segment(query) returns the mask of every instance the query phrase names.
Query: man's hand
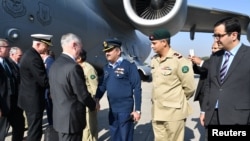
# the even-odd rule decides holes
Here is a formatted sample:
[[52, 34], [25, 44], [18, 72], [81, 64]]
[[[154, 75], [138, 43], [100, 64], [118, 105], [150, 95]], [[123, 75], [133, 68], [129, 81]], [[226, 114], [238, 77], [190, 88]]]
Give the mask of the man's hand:
[[204, 124], [205, 120], [205, 113], [201, 113], [200, 116], [200, 122], [202, 126], [206, 125]]
[[195, 64], [199, 66], [203, 60], [200, 58], [196, 56], [191, 56], [193, 57], [189, 56], [189, 59]]
[[139, 112], [134, 111], [130, 114], [133, 115], [133, 119], [136, 123], [137, 122], [140, 120], [141, 116], [141, 114], [137, 113]]
[[99, 111], [100, 110], [100, 106], [99, 99], [97, 98], [95, 99], [96, 105], [96, 110]]

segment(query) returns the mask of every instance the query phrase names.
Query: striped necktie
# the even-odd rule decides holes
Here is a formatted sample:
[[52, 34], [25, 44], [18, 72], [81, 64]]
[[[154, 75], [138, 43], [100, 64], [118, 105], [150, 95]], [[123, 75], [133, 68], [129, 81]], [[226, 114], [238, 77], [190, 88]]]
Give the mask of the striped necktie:
[[226, 75], [227, 71], [228, 62], [229, 62], [230, 53], [226, 51], [225, 54], [225, 59], [223, 64], [220, 70], [220, 75], [221, 83], [222, 83]]

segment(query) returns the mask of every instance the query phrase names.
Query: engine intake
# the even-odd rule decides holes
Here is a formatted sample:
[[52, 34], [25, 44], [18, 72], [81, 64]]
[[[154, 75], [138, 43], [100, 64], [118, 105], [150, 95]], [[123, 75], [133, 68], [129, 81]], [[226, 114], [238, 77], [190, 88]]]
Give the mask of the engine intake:
[[123, 0], [123, 3], [125, 11], [127, 15], [136, 28], [137, 28], [145, 34], [148, 35], [158, 28], [167, 28], [170, 32], [172, 36], [181, 30], [186, 20], [187, 8], [187, 1], [185, 0]]

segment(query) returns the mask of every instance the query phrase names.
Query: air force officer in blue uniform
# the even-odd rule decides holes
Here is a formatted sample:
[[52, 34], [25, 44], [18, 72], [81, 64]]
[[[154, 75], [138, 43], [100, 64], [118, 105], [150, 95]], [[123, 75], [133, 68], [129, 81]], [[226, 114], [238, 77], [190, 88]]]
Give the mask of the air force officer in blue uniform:
[[106, 90], [109, 103], [109, 121], [111, 137], [111, 141], [133, 141], [134, 121], [140, 120], [141, 98], [141, 80], [137, 68], [135, 64], [128, 61], [121, 57], [121, 41], [114, 39], [110, 39], [105, 41], [104, 41], [103, 45], [105, 54], [108, 61], [108, 64], [104, 66], [104, 78], [102, 84], [98, 87], [96, 95], [97, 102], [102, 96]]

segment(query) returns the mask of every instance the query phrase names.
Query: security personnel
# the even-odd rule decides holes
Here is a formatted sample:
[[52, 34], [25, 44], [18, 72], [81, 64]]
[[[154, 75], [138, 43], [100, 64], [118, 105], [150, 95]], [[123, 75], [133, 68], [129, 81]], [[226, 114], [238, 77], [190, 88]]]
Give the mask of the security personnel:
[[104, 76], [103, 80], [101, 84], [98, 88], [96, 93], [96, 97], [97, 103], [102, 97], [106, 90], [109, 103], [109, 122], [111, 137], [111, 141], [133, 141], [134, 123], [135, 122], [139, 121], [140, 117], [141, 117], [140, 113], [141, 105], [141, 80], [135, 63], [127, 61], [127, 60], [121, 57], [121, 41], [114, 39], [105, 40], [103, 44], [104, 48], [103, 50], [109, 63], [105, 65], [103, 69], [104, 71]]
[[[94, 99], [96, 91], [96, 90], [98, 86], [98, 78], [97, 73], [95, 69], [91, 64], [86, 61], [87, 53], [83, 48], [76, 60], [78, 64], [82, 67], [84, 73], [86, 84], [88, 91]], [[86, 126], [83, 131], [83, 136], [82, 140], [85, 141], [97, 141], [98, 137], [98, 124], [97, 115], [97, 111], [90, 111], [87, 107], [86, 110]]]
[[188, 99], [193, 96], [195, 90], [195, 86], [194, 75], [192, 68], [192, 62], [181, 55], [170, 47], [170, 33], [165, 29], [158, 29], [153, 32], [149, 37], [151, 41], [151, 46], [156, 54], [151, 60], [151, 69], [153, 82], [152, 105], [152, 123], [155, 141], [184, 141], [184, 136], [185, 122], [188, 115], [192, 114], [192, 109], [188, 103]]

